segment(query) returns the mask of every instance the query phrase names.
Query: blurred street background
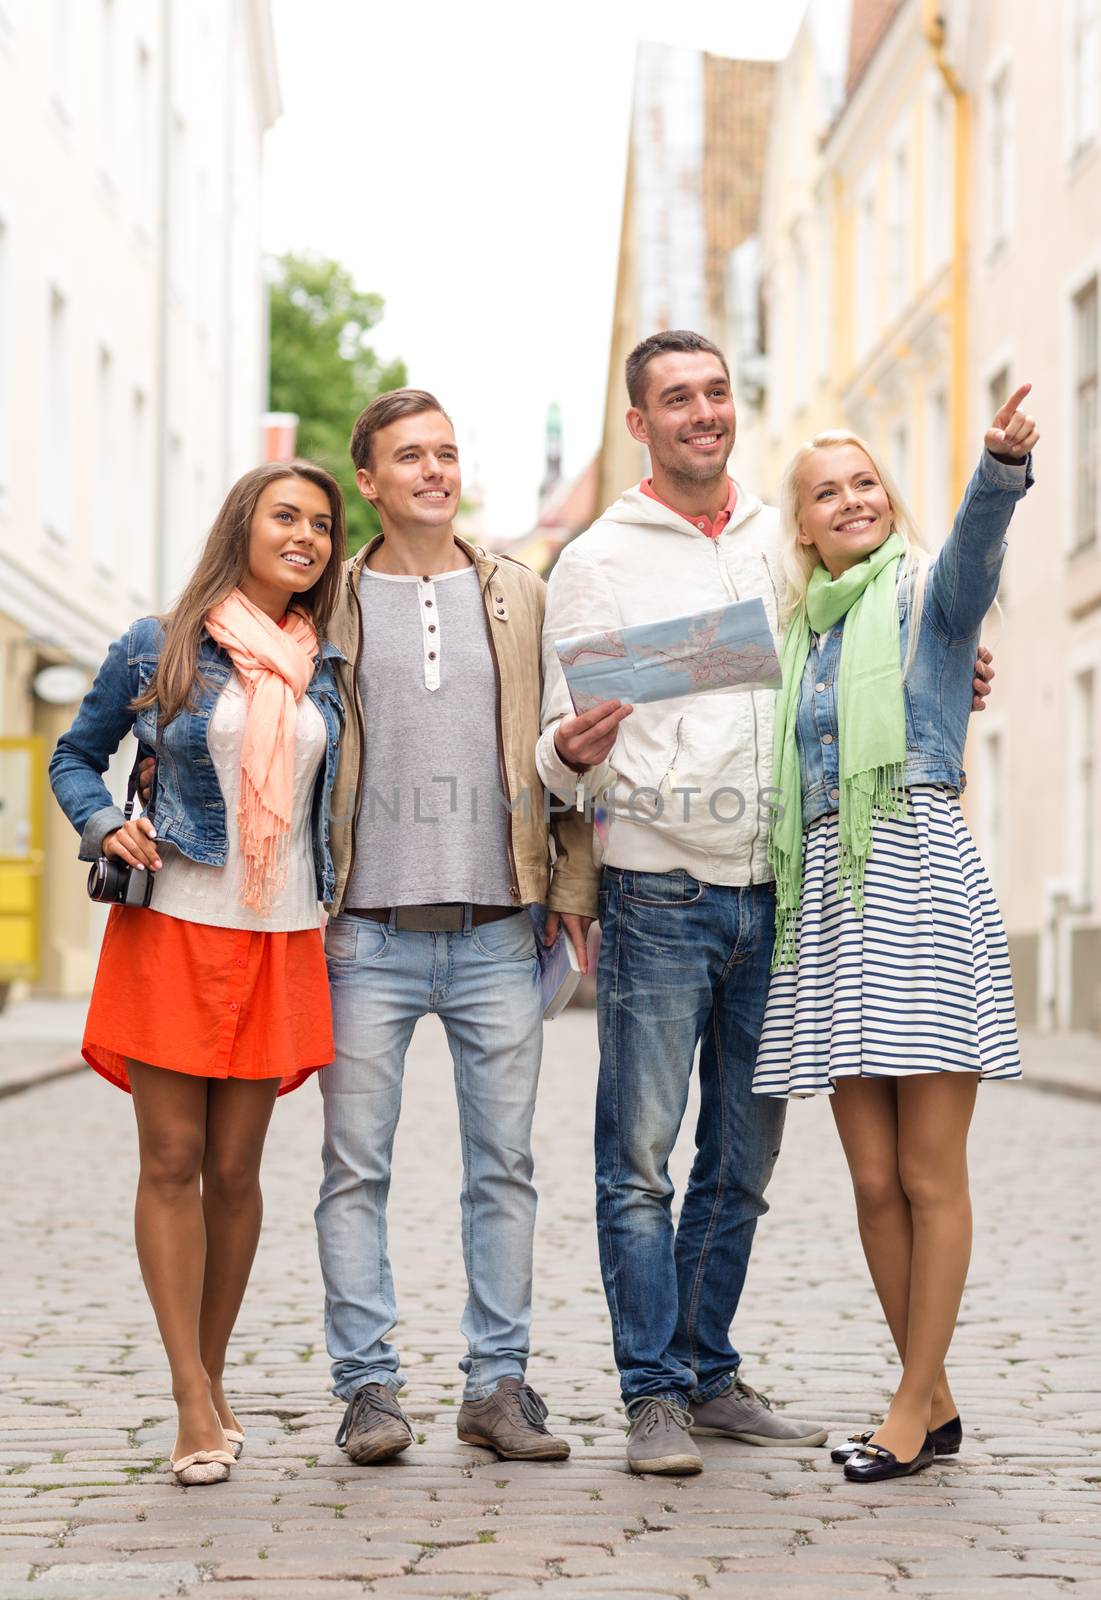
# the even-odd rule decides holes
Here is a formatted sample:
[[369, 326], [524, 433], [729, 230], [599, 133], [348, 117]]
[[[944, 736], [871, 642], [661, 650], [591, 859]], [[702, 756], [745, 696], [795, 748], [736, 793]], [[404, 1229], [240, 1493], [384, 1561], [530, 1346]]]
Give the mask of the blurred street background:
[[[623, 357], [638, 338], [664, 325], [700, 328], [729, 352], [740, 415], [734, 474], [767, 499], [793, 446], [823, 426], [852, 425], [887, 456], [933, 546], [943, 538], [996, 403], [1026, 379], [1043, 433], [1035, 491], [1014, 520], [999, 606], [985, 628], [998, 670], [994, 696], [969, 739], [967, 812], [1007, 916], [1021, 1023], [1050, 1034], [1101, 1034], [1101, 787], [1097, 775], [1101, 714], [1101, 0], [1056, 0], [1039, 16], [1028, 0], [779, 0], [770, 8], [731, 3], [715, 19], [675, 18], [653, 0], [591, 8], [566, 0], [550, 20], [494, 3], [457, 9], [429, 0], [416, 17], [335, 0], [41, 0], [0, 0], [0, 522], [7, 560], [0, 596], [0, 995], [82, 996], [94, 971], [101, 914], [85, 900], [71, 832], [45, 790], [43, 765], [110, 643], [135, 616], [170, 605], [230, 482], [263, 455], [313, 454], [341, 473], [358, 543], [374, 526], [353, 486], [345, 447], [351, 420], [376, 391], [408, 381], [437, 391], [456, 419], [465, 471], [464, 532], [548, 572], [561, 548], [647, 466], [624, 428]], [[119, 793], [131, 758], [124, 747], [108, 779]]]
[[[338, 0], [0, 0], [0, 969], [0, 1132], [8, 1181], [0, 1349], [11, 1402], [0, 1425], [0, 1600], [11, 1594], [162, 1595], [221, 1581], [241, 1600], [319, 1593], [318, 1551], [329, 1551], [323, 1594], [492, 1594], [900, 1593], [1095, 1594], [1099, 1399], [1092, 1290], [1101, 1020], [1101, 0], [733, 0], [705, 11], [648, 1], [392, 6]], [[704, 1489], [655, 1491], [626, 1481], [591, 1221], [592, 1016], [578, 1010], [551, 1026], [541, 1114], [543, 1189], [539, 1376], [579, 1459], [564, 1475], [517, 1475], [457, 1446], [449, 1429], [458, 1256], [423, 1244], [456, 1186], [446, 1071], [434, 1030], [417, 1032], [397, 1230], [414, 1353], [448, 1375], [417, 1389], [428, 1446], [418, 1471], [349, 1482], [332, 1435], [310, 1228], [318, 1140], [312, 1089], [277, 1115], [267, 1236], [239, 1356], [258, 1441], [247, 1486], [202, 1507], [211, 1554], [195, 1553], [193, 1510], [145, 1512], [167, 1436], [164, 1374], [128, 1241], [133, 1162], [129, 1109], [75, 1062], [103, 919], [87, 899], [73, 832], [49, 796], [44, 767], [111, 642], [137, 617], [171, 605], [230, 483], [257, 460], [313, 455], [341, 476], [357, 545], [375, 527], [352, 482], [346, 442], [356, 412], [381, 390], [409, 383], [433, 390], [454, 418], [464, 462], [462, 533], [548, 573], [564, 546], [648, 466], [624, 428], [623, 359], [638, 338], [665, 326], [698, 328], [728, 352], [739, 414], [734, 477], [769, 500], [792, 448], [823, 427], [852, 426], [886, 456], [932, 546], [941, 543], [996, 406], [1024, 380], [1041, 430], [1036, 488], [1014, 518], [998, 606], [984, 628], [998, 676], [968, 741], [966, 809], [1008, 925], [1029, 1086], [983, 1094], [975, 1158], [985, 1232], [961, 1341], [964, 1397], [977, 1428], [969, 1472], [931, 1475], [905, 1511], [845, 1495], [820, 1461], [712, 1452]], [[836, 1319], [874, 1316], [827, 1112], [795, 1107], [742, 1336], [766, 1387], [846, 1429], [881, 1404], [890, 1371], [884, 1347], [853, 1363], [837, 1355]], [[274, 1544], [295, 1503], [300, 1541], [277, 1570]], [[374, 1553], [348, 1543], [345, 1504], [381, 1541]], [[120, 796], [134, 753], [127, 740], [106, 779]], [[515, 1540], [489, 1538], [507, 1501]], [[819, 1217], [813, 1233], [784, 1228], [783, 1214]]]

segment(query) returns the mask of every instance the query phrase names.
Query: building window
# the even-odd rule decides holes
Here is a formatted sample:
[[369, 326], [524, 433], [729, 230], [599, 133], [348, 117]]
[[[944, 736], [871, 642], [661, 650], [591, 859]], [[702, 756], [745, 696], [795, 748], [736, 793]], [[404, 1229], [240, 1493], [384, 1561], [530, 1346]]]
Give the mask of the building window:
[[908, 425], [903, 420], [892, 426], [890, 438], [890, 459], [891, 469], [905, 502], [909, 504], [912, 498], [910, 447], [910, 438]]
[[152, 233], [154, 220], [153, 183], [156, 152], [156, 135], [154, 122], [152, 68], [150, 54], [143, 45], [139, 45], [136, 53], [134, 88], [134, 138], [132, 155], [134, 191], [133, 195], [134, 217], [139, 227], [148, 234]]
[[187, 292], [191, 253], [194, 247], [190, 231], [191, 226], [187, 126], [182, 116], [176, 112], [172, 120], [171, 149], [169, 189], [166, 198], [169, 214], [169, 257], [173, 287], [181, 296]]
[[113, 412], [114, 398], [114, 375], [112, 354], [106, 347], [100, 347], [96, 372], [96, 401], [95, 430], [96, 438], [95, 487], [92, 499], [92, 559], [95, 567], [102, 575], [111, 576], [115, 564], [114, 540], [115, 504], [114, 473], [115, 465]]
[[58, 541], [67, 541], [70, 529], [71, 481], [71, 431], [68, 350], [68, 309], [65, 297], [55, 286], [49, 293], [46, 356], [45, 414], [42, 433], [43, 449], [42, 480], [44, 491], [44, 518], [47, 531]]
[[1072, 550], [1077, 551], [1096, 545], [1098, 534], [1098, 464], [1101, 441], [1099, 437], [1099, 370], [1098, 280], [1095, 276], [1074, 298], [1075, 390], [1074, 446], [1075, 450], [1075, 500]]
[[981, 745], [980, 772], [980, 838], [982, 854], [995, 895], [1000, 899], [1004, 891], [1005, 875], [1005, 771], [1003, 734], [993, 731], [984, 738]]
[[930, 391], [927, 398], [926, 435], [924, 454], [925, 476], [923, 517], [926, 537], [931, 549], [938, 549], [948, 534], [951, 511], [948, 501], [950, 462], [948, 399], [946, 388], [941, 384]]
[[995, 254], [1008, 243], [1013, 230], [1015, 150], [1012, 95], [1009, 66], [1005, 66], [991, 81], [988, 92], [988, 118], [987, 163], [989, 206], [989, 253]]
[[132, 596], [142, 605], [153, 603], [154, 517], [151, 502], [151, 469], [147, 403], [145, 393], [136, 387], [131, 394], [129, 433], [129, 456], [127, 464], [128, 494], [128, 508], [126, 534], [126, 558], [127, 578]]
[[780, 270], [775, 268], [763, 285], [762, 304], [764, 313], [763, 322], [763, 344], [767, 360], [767, 413], [770, 436], [774, 442], [779, 439], [783, 431], [785, 412], [784, 373], [785, 347], [785, 308], [780, 288], [781, 278]]
[[804, 410], [809, 402], [812, 356], [811, 345], [811, 297], [810, 268], [805, 242], [805, 226], [800, 222], [792, 230], [792, 283], [795, 306], [794, 343], [792, 373], [795, 408], [799, 411]]
[[1076, 674], [1073, 685], [1071, 773], [1073, 806], [1072, 831], [1075, 854], [1073, 872], [1080, 909], [1089, 909], [1093, 902], [1095, 855], [1095, 837], [1100, 819], [1097, 813], [1096, 753], [1096, 676], [1093, 668]]
[[73, 35], [76, 19], [72, 0], [51, 0], [52, 5], [51, 26], [51, 66], [53, 95], [55, 107], [67, 122], [71, 116], [72, 106], [74, 56], [76, 45]]
[[116, 175], [117, 145], [116, 132], [117, 121], [116, 58], [116, 0], [100, 0], [100, 72], [99, 95], [100, 123], [100, 155], [101, 171], [106, 178], [113, 181]]
[[897, 317], [907, 302], [910, 276], [910, 239], [911, 205], [909, 155], [905, 146], [899, 146], [891, 158], [890, 181], [890, 215], [888, 237], [888, 279], [891, 316]]
[[856, 300], [854, 320], [857, 356], [863, 356], [871, 349], [878, 331], [879, 318], [878, 305], [878, 223], [874, 191], [868, 189], [858, 202], [855, 239], [856, 257], [853, 279]]
[[952, 105], [938, 78], [929, 95], [927, 109], [924, 171], [925, 175], [924, 266], [926, 277], [932, 277], [949, 259], [954, 188], [952, 149]]
[[817, 369], [820, 382], [829, 380], [833, 356], [834, 318], [833, 313], [833, 240], [828, 209], [823, 205], [819, 210], [817, 226], [818, 250], [816, 265], [816, 322]]
[[1098, 0], [1072, 0], [1071, 79], [1070, 111], [1071, 117], [1071, 156], [1076, 156], [1096, 140], [1101, 126], [1101, 5]]

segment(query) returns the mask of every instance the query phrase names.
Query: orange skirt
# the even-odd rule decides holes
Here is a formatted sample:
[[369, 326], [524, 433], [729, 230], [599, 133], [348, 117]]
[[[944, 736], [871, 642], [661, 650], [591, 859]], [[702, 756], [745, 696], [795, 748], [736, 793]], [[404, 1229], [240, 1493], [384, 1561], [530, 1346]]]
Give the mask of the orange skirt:
[[128, 1059], [199, 1077], [249, 1080], [282, 1079], [279, 1094], [287, 1093], [334, 1058], [329, 986], [320, 931], [263, 932], [203, 925], [167, 916], [147, 908], [115, 906], [109, 914], [82, 1044], [83, 1058], [102, 1075], [129, 1093]]

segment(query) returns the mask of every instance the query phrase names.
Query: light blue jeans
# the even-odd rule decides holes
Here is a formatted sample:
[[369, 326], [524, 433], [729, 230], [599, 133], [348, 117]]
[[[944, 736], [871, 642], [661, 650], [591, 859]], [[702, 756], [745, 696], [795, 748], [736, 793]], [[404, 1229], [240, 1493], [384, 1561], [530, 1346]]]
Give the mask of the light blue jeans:
[[461, 1325], [468, 1352], [459, 1365], [466, 1375], [465, 1398], [484, 1398], [504, 1377], [524, 1377], [529, 1350], [533, 1239], [536, 1205], [530, 1139], [542, 1046], [542, 997], [531, 919], [523, 912], [459, 933], [413, 933], [364, 918], [339, 916], [327, 925], [326, 948], [334, 1021], [336, 1060], [318, 1075], [324, 1103], [324, 1175], [315, 1215], [326, 1298], [326, 1331], [335, 1395], [348, 1400], [364, 1383], [380, 1383], [395, 1391], [404, 1385], [397, 1349], [388, 1339], [398, 1315], [387, 1245], [386, 1214], [393, 1144], [400, 1112], [404, 1059], [416, 1022], [430, 1011], [441, 1016], [454, 1064], [464, 1173], [460, 1204], [468, 1299]]

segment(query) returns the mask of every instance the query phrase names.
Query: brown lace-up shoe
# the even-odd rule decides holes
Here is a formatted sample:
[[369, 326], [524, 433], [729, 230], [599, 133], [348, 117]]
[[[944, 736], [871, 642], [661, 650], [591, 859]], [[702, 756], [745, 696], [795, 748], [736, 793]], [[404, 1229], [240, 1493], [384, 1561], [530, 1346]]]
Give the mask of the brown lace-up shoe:
[[379, 1383], [369, 1383], [359, 1388], [348, 1404], [335, 1440], [356, 1464], [371, 1464], [385, 1460], [405, 1450], [413, 1441], [413, 1432], [405, 1415], [390, 1389]]
[[464, 1400], [457, 1421], [458, 1437], [464, 1442], [493, 1450], [504, 1460], [562, 1460], [570, 1455], [569, 1442], [550, 1434], [544, 1422], [548, 1414], [546, 1405], [534, 1390], [517, 1378], [504, 1378], [489, 1396], [478, 1401]]

